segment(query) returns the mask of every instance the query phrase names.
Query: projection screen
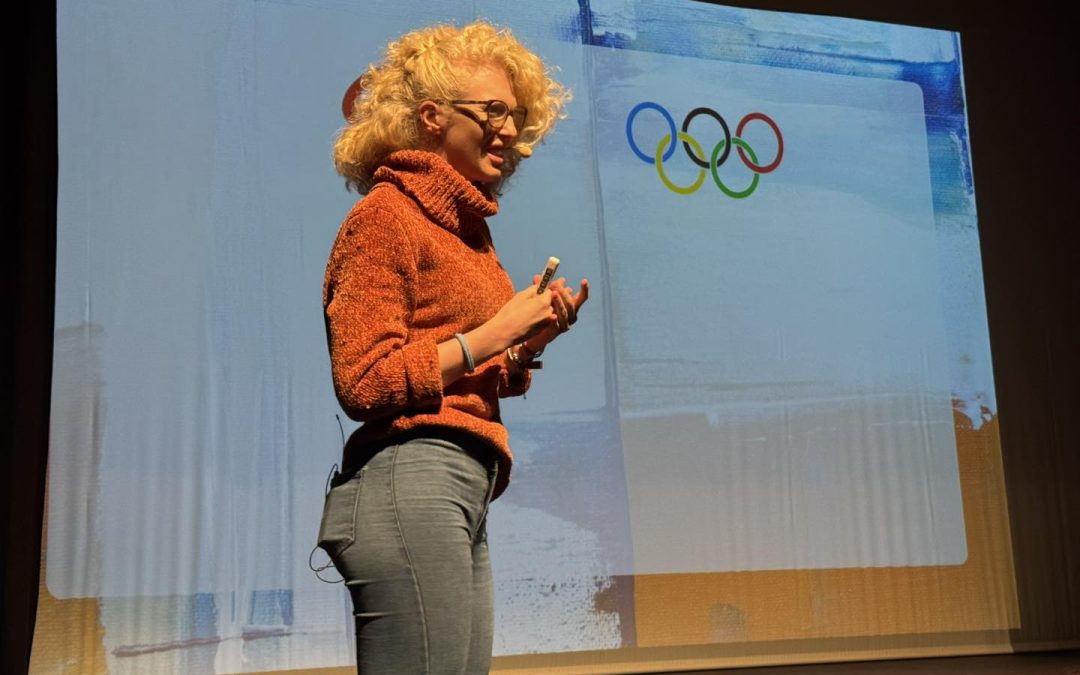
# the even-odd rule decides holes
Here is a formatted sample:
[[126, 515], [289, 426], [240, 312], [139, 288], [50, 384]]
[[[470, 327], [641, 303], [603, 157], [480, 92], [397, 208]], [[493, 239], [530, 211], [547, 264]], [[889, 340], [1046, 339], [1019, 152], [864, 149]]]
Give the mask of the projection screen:
[[519, 289], [554, 254], [572, 282], [587, 276], [595, 291], [573, 332], [551, 347], [527, 397], [503, 402], [515, 459], [513, 484], [492, 507], [489, 529], [496, 590], [495, 669], [510, 672], [617, 672], [645, 666], [729, 665], [999, 650], [1019, 624], [991, 367], [959, 34], [848, 19], [729, 8], [683, 0], [307, 2], [290, 0], [189, 3], [61, 0], [58, 4], [59, 162], [57, 281], [46, 548], [34, 658], [35, 673], [73, 664], [81, 672], [257, 672], [346, 667], [354, 660], [348, 594], [310, 569], [327, 476], [352, 428], [333, 396], [322, 314], [321, 285], [329, 246], [357, 195], [346, 191], [329, 158], [346, 88], [394, 36], [424, 25], [484, 18], [508, 28], [547, 62], [574, 94], [568, 116], [514, 177], [490, 226], [503, 264]]

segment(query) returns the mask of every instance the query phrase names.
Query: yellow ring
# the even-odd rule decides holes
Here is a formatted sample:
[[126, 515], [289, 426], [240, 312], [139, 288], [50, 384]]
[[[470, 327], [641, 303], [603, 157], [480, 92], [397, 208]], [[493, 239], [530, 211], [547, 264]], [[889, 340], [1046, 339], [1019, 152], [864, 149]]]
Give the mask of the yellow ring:
[[[671, 182], [664, 172], [662, 161], [663, 152], [671, 139], [670, 134], [665, 134], [659, 142], [655, 155], [655, 165], [659, 176], [663, 183], [672, 191], [684, 195], [691, 194], [699, 189], [703, 183], [706, 173], [705, 169], [700, 169], [697, 179], [690, 185], [686, 187], [680, 187]], [[704, 153], [698, 142], [685, 132], [677, 132], [678, 139], [690, 144], [696, 152], [697, 156], [704, 160]]]

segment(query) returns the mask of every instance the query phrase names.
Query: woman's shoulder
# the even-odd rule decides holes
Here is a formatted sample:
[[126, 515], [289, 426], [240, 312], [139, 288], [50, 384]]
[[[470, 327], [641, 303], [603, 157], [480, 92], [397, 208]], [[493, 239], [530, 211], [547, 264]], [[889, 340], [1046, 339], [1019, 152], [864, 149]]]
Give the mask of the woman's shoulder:
[[342, 222], [332, 247], [327, 267], [326, 284], [331, 284], [334, 276], [344, 269], [351, 269], [359, 263], [369, 266], [376, 262], [397, 265], [409, 260], [412, 256], [400, 256], [394, 254], [414, 248], [415, 215], [409, 213], [411, 200], [391, 185], [385, 186], [379, 183], [355, 203]]
[[377, 183], [366, 195], [357, 201], [341, 223], [334, 245], [335, 253], [345, 254], [362, 251], [369, 257], [384, 252], [415, 248], [427, 239], [430, 228], [425, 215], [415, 202], [393, 184]]
[[423, 214], [412, 199], [393, 184], [381, 182], [374, 185], [367, 194], [356, 202], [344, 220], [345, 225], [367, 228], [390, 224], [395, 224], [406, 229], [414, 221], [423, 219]]

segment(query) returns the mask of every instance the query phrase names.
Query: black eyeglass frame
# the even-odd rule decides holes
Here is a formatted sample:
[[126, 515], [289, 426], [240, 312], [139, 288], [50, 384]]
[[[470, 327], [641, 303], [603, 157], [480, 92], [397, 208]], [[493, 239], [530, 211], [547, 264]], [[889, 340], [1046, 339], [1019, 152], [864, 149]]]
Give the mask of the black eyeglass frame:
[[[523, 106], [510, 107], [506, 102], [499, 99], [479, 100], [454, 99], [442, 101], [453, 106], [470, 105], [484, 105], [483, 111], [487, 116], [486, 120], [479, 118], [474, 111], [464, 108], [458, 108], [464, 113], [483, 126], [489, 127], [493, 130], [498, 131], [505, 125], [506, 120], [513, 117], [518, 134], [522, 131], [528, 114], [528, 109]], [[506, 112], [501, 115], [494, 115], [490, 109], [493, 104], [500, 104], [506, 108]]]

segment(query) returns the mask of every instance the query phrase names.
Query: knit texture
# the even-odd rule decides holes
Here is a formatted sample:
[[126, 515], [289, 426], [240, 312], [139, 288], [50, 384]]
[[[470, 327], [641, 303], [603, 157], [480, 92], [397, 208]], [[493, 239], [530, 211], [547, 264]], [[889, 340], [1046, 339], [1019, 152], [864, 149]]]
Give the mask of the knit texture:
[[502, 353], [480, 364], [444, 389], [436, 345], [487, 322], [514, 294], [514, 286], [497, 258], [485, 217], [497, 214], [498, 206], [493, 197], [464, 178], [437, 154], [409, 150], [392, 153], [374, 175], [375, 185], [344, 219], [330, 255], [324, 282], [323, 303], [335, 391], [342, 407], [351, 418], [365, 422], [350, 439], [346, 449], [346, 465], [350, 449], [424, 426], [437, 425], [469, 432], [493, 447], [500, 463], [495, 495], [501, 494], [509, 480], [512, 457], [499, 409], [499, 397], [522, 395], [531, 384], [528, 370], [512, 376]]

